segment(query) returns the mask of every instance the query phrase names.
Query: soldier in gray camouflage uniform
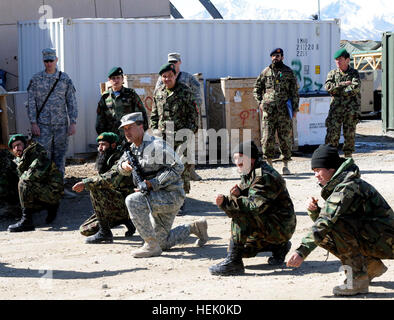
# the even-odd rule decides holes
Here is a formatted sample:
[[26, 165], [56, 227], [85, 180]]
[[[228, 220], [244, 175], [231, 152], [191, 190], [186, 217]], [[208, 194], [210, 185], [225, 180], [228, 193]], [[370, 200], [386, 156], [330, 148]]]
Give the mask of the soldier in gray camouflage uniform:
[[336, 62], [337, 69], [332, 70], [328, 73], [325, 85], [326, 90], [330, 93], [331, 97], [330, 109], [326, 121], [327, 133], [325, 139], [325, 143], [338, 147], [340, 138], [341, 130], [343, 128], [344, 141], [343, 150], [345, 157], [352, 157], [352, 154], [355, 150], [355, 138], [356, 126], [360, 117], [361, 91], [361, 81], [358, 71], [349, 66], [350, 60], [350, 54], [344, 49], [340, 49], [333, 55]]
[[100, 224], [107, 224], [111, 229], [123, 223], [128, 229], [125, 235], [129, 237], [134, 234], [135, 228], [130, 219], [124, 201], [125, 197], [134, 190], [134, 184], [130, 177], [119, 176], [114, 166], [121, 156], [123, 152], [116, 146], [119, 142], [119, 138], [115, 133], [109, 132], [102, 132], [97, 138], [99, 152], [96, 163], [99, 175], [84, 179], [73, 186], [74, 192], [81, 192], [85, 189], [89, 191], [94, 211], [94, 214], [85, 221], [79, 228], [81, 234], [90, 237], [85, 241], [88, 243], [112, 242], [112, 237], [101, 238]]
[[[42, 51], [45, 70], [38, 73], [33, 76], [27, 88], [28, 94], [28, 116], [30, 121], [33, 138], [46, 149], [50, 160], [53, 160], [64, 177], [65, 163], [65, 157], [68, 145], [68, 137], [75, 134], [76, 130], [76, 121], [78, 113], [75, 95], [75, 89], [71, 80], [66, 73], [58, 71], [56, 65], [58, 60], [55, 50], [49, 48]], [[49, 94], [53, 86], [53, 93]], [[55, 88], [54, 84], [58, 80]]]
[[339, 258], [343, 266], [348, 266], [352, 269], [347, 271], [347, 279], [346, 284], [334, 287], [333, 291], [334, 295], [355, 295], [361, 293], [368, 293], [369, 284], [374, 278], [382, 275], [388, 269], [380, 259], [394, 259], [394, 213], [391, 207], [374, 187], [360, 178], [360, 170], [351, 158], [347, 159], [339, 157], [337, 148], [329, 145], [322, 145], [313, 153], [311, 165], [319, 184], [322, 188], [321, 195], [325, 202], [321, 208], [318, 204], [318, 200], [312, 197], [308, 206], [308, 214], [314, 222], [311, 230], [302, 240], [301, 244], [292, 255], [287, 264], [292, 267], [299, 267], [311, 252], [318, 246], [327, 250]]
[[[256, 100], [262, 113], [262, 121], [261, 125], [262, 131], [262, 138], [261, 142], [264, 156], [269, 164], [272, 166], [272, 159], [275, 153], [275, 134], [277, 131], [280, 149], [283, 157], [283, 163], [282, 174], [290, 174], [288, 167], [288, 163], [291, 159], [292, 135], [292, 118], [296, 118], [296, 114], [298, 111], [299, 97], [297, 80], [292, 69], [287, 66], [282, 62], [284, 58], [282, 49], [278, 48], [271, 52], [272, 64], [263, 70], [256, 81], [253, 93]], [[291, 112], [292, 116], [290, 116], [288, 108], [288, 103], [291, 103]]]
[[[133, 257], [138, 258], [157, 256], [161, 254], [163, 250], [167, 250], [179, 243], [184, 243], [191, 233], [198, 236], [196, 245], [203, 246], [208, 239], [206, 219], [202, 219], [186, 225], [179, 226], [171, 230], [175, 217], [185, 198], [181, 176], [183, 165], [177, 153], [164, 141], [145, 132], [142, 123], [142, 113], [137, 112], [122, 117], [122, 125], [127, 141], [131, 143], [129, 150], [139, 162], [141, 178], [147, 186], [148, 192], [144, 194], [137, 189], [135, 193], [128, 195], [126, 199], [126, 205], [132, 220], [145, 243], [141, 248], [132, 253]], [[121, 175], [130, 176], [136, 168], [131, 168], [126, 152], [118, 162], [118, 169]], [[134, 178], [134, 183], [138, 186], [138, 181]]]
[[241, 183], [231, 188], [229, 197], [221, 194], [217, 196], [216, 203], [231, 219], [231, 238], [227, 256], [225, 260], [216, 265], [210, 266], [209, 271], [214, 275], [236, 275], [245, 273], [242, 258], [254, 257], [260, 252], [273, 252], [267, 263], [273, 265], [279, 265], [283, 264], [285, 257], [291, 246], [290, 239], [295, 231], [296, 223], [296, 217], [292, 201], [286, 187], [286, 183], [281, 175], [259, 157], [257, 146], [252, 141], [248, 141], [239, 145], [234, 151], [233, 155], [234, 161], [241, 176]]
[[13, 232], [31, 231], [35, 230], [32, 214], [43, 209], [47, 210], [48, 214], [46, 219], [46, 223], [50, 223], [55, 219], [59, 205], [60, 200], [63, 194], [63, 180], [62, 175], [53, 161], [49, 160], [45, 149], [37, 142], [28, 143], [25, 137], [21, 134], [16, 134], [10, 138], [8, 145], [15, 157], [15, 161], [19, 178], [18, 189], [20, 202], [22, 209], [22, 218], [18, 223], [8, 226], [8, 231]]

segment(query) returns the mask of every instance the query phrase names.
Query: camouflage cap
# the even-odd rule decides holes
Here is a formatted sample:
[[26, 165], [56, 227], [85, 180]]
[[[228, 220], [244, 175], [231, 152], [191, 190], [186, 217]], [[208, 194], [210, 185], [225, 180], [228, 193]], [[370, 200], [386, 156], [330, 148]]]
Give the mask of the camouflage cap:
[[281, 48], [277, 48], [273, 50], [272, 50], [270, 54], [270, 56], [277, 54], [279, 54], [283, 55], [283, 50]]
[[121, 67], [113, 67], [109, 72], [108, 74], [108, 78], [113, 77], [111, 76], [123, 75], [123, 71]]
[[174, 64], [170, 63], [169, 63], [162, 65], [159, 71], [159, 75], [163, 75], [162, 74], [168, 71], [173, 71], [174, 74], [176, 74], [176, 70]]
[[42, 50], [43, 59], [44, 61], [47, 60], [55, 60], [56, 58], [56, 50], [53, 48], [47, 48]]
[[171, 63], [175, 63], [179, 61], [181, 61], [180, 54], [175, 52], [173, 53], [169, 53], [168, 56], [168, 62]]
[[112, 132], [103, 132], [96, 138], [96, 142], [103, 141], [105, 141], [111, 144], [114, 143], [118, 143], [119, 139], [118, 135]]
[[26, 137], [22, 134], [15, 134], [11, 136], [8, 143], [8, 146], [11, 150], [12, 148], [12, 144], [16, 141], [20, 140], [21, 141], [26, 145], [27, 141]]
[[144, 120], [142, 112], [135, 112], [133, 113], [127, 114], [122, 117], [121, 120], [121, 125], [119, 126], [119, 130], [120, 129], [126, 125], [134, 123], [138, 121], [143, 122], [144, 122]]
[[334, 53], [334, 59], [337, 59], [341, 57], [348, 58], [350, 57], [350, 55], [345, 48], [342, 48], [340, 49]]

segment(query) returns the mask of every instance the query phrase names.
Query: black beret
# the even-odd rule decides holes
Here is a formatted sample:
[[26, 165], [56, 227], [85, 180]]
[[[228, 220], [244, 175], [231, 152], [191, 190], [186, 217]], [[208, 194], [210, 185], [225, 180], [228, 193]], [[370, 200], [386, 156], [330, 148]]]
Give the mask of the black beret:
[[283, 57], [283, 50], [280, 48], [275, 48], [277, 49], [272, 50], [270, 54], [270, 56], [274, 55], [275, 54], [281, 54]]
[[123, 71], [122, 68], [118, 67], [114, 67], [109, 71], [108, 76], [108, 78], [113, 77], [111, 76], [123, 75]]
[[159, 75], [161, 75], [166, 72], [169, 71], [173, 71], [174, 74], [176, 74], [176, 72], [175, 65], [172, 63], [167, 63], [163, 65], [162, 65], [159, 71]]

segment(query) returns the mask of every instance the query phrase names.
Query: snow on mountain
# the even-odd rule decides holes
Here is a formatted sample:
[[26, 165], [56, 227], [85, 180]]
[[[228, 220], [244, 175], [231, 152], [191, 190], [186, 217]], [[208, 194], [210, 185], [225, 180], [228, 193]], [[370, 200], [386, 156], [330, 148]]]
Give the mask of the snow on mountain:
[[[320, 16], [322, 20], [340, 19], [341, 23], [341, 39], [346, 40], [381, 40], [383, 32], [390, 31], [394, 31], [394, 9], [389, 0], [320, 0]], [[318, 13], [318, 0], [278, 0], [275, 2], [271, 2], [260, 0], [210, 0], [225, 19], [275, 20], [308, 20], [314, 15]], [[186, 19], [210, 19], [212, 18], [198, 0], [170, 0]]]

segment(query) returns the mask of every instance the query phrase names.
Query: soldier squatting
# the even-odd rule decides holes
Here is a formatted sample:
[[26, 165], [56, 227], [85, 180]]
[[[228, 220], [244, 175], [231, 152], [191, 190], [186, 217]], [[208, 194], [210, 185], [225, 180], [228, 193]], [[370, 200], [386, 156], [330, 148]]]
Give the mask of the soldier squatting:
[[[98, 104], [96, 125], [98, 149], [97, 174], [73, 185], [74, 192], [89, 191], [93, 209], [92, 216], [81, 225], [80, 231], [88, 244], [113, 242], [111, 228], [123, 224], [128, 228], [125, 236], [132, 236], [137, 230], [144, 242], [143, 246], [131, 254], [135, 258], [145, 258], [159, 255], [179, 243], [184, 243], [191, 233], [198, 237], [194, 245], [201, 247], [208, 242], [208, 225], [205, 218], [173, 228], [174, 219], [182, 207], [189, 189], [192, 167], [185, 159], [185, 154], [180, 147], [185, 141], [166, 141], [171, 122], [174, 134], [180, 130], [187, 129], [194, 133], [198, 128], [198, 114], [201, 101], [193, 76], [179, 70], [180, 58], [179, 53], [169, 53], [167, 62], [159, 70], [160, 79], [154, 93], [154, 105], [149, 119], [141, 100], [133, 89], [123, 87], [123, 70], [118, 66], [110, 70], [108, 76], [111, 86], [102, 96]], [[318, 245], [333, 254], [352, 271], [349, 280], [333, 289], [334, 295], [353, 295], [368, 292], [370, 282], [387, 271], [382, 259], [394, 259], [394, 212], [377, 190], [361, 178], [360, 170], [353, 159], [355, 130], [360, 114], [360, 79], [357, 71], [349, 67], [350, 55], [342, 48], [333, 55], [338, 68], [329, 72], [325, 85], [332, 98], [326, 123], [327, 133], [324, 145], [319, 146], [312, 155], [311, 168], [321, 188], [321, 195], [325, 202], [321, 204], [314, 198], [310, 199], [307, 211], [314, 224], [287, 261], [289, 267], [298, 267]], [[233, 150], [232, 157], [242, 180], [233, 186], [227, 195], [217, 194], [216, 204], [231, 220], [230, 237], [227, 256], [223, 261], [208, 268], [212, 275], [240, 275], [244, 273], [244, 259], [255, 256], [260, 252], [272, 252], [268, 264], [282, 266], [292, 245], [290, 241], [296, 228], [296, 216], [293, 204], [284, 179], [272, 166], [274, 151], [274, 136], [277, 131], [284, 165], [282, 169], [283, 175], [290, 174], [292, 118], [296, 116], [299, 101], [297, 80], [290, 68], [283, 64], [284, 52], [279, 47], [270, 53], [272, 64], [263, 70], [256, 80], [254, 95], [262, 112], [262, 153], [252, 141], [245, 141]], [[29, 140], [21, 134], [13, 135], [8, 141], [9, 152], [0, 152], [0, 198], [22, 212], [22, 219], [7, 228], [11, 232], [31, 231], [36, 228], [33, 221], [34, 211], [47, 210], [46, 224], [55, 220], [63, 190], [64, 162], [69, 135], [74, 134], [77, 115], [75, 89], [70, 78], [56, 68], [56, 52], [52, 49], [44, 49], [43, 56], [45, 70], [35, 75], [29, 85], [28, 111], [33, 139]], [[343, 158], [339, 156], [338, 145], [342, 125], [345, 138]]]

